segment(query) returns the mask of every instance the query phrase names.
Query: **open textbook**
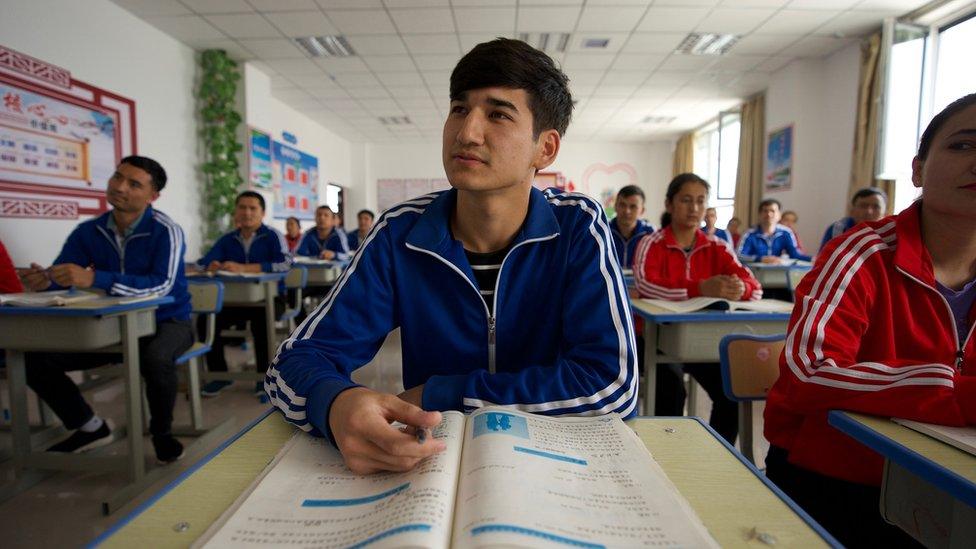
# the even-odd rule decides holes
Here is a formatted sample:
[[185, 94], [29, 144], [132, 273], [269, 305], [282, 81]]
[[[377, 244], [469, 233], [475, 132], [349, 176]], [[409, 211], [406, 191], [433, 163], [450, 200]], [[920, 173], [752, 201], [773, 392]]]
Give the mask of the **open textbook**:
[[685, 300], [677, 301], [657, 299], [642, 299], [642, 301], [671, 312], [680, 313], [685, 313], [708, 309], [717, 310], [746, 310], [755, 312], [778, 313], [791, 313], [794, 304], [785, 301], [770, 299], [747, 301], [732, 301], [720, 298], [710, 297], [696, 297]]
[[195, 544], [209, 548], [250, 547], [287, 543], [319, 547], [571, 547], [718, 547], [708, 532], [636, 435], [616, 414], [594, 418], [554, 418], [486, 407], [468, 416], [448, 411], [432, 435], [446, 441], [447, 451], [427, 459], [411, 472], [356, 475], [347, 469], [340, 455], [327, 441], [298, 432], [250, 489]]
[[63, 306], [99, 298], [101, 294], [90, 292], [86, 292], [66, 289], [66, 290], [4, 294], [0, 294], [0, 305], [5, 305], [23, 307], [40, 307]]
[[976, 427], [969, 426], [963, 427], [957, 427], [925, 423], [899, 418], [892, 418], [892, 421], [941, 441], [970, 454], [976, 455]]

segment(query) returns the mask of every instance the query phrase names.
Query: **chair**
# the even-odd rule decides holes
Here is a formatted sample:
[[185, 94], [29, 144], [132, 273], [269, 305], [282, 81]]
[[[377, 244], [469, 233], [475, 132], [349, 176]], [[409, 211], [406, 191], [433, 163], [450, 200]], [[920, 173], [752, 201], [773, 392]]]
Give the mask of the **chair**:
[[807, 273], [811, 272], [807, 269], [798, 269], [792, 268], [787, 271], [787, 287], [790, 294], [791, 301], [795, 301], [795, 290]]
[[285, 303], [288, 307], [277, 320], [280, 322], [286, 322], [288, 333], [286, 336], [295, 330], [295, 319], [301, 311], [303, 306], [303, 289], [308, 285], [308, 269], [300, 265], [293, 265], [284, 281], [285, 288], [288, 290], [288, 295], [289, 301], [294, 294], [294, 303]]
[[[203, 430], [203, 420], [200, 396], [200, 376], [202, 356], [206, 354], [211, 350], [215, 334], [215, 322], [216, 316], [222, 309], [224, 286], [220, 281], [211, 279], [195, 279], [188, 279], [188, 289], [191, 296], [192, 312], [198, 315], [203, 314], [207, 315], [205, 335], [204, 341], [195, 343], [176, 360], [177, 365], [187, 364], [187, 387], [191, 408], [191, 431], [198, 432]], [[174, 434], [181, 430], [186, 430], [174, 428]]]
[[750, 462], [755, 463], [753, 447], [753, 402], [765, 400], [768, 392], [779, 376], [779, 359], [785, 345], [785, 334], [765, 335], [732, 334], [723, 337], [719, 345], [720, 365], [724, 393], [731, 400], [739, 403], [739, 440], [742, 453]]

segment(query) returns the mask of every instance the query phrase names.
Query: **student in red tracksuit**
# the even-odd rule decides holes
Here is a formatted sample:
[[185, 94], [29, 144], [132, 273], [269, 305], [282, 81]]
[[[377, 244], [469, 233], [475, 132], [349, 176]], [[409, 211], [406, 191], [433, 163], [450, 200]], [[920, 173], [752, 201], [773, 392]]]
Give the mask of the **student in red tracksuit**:
[[976, 292], [976, 93], [954, 102], [932, 120], [922, 136], [913, 167], [913, 183], [922, 189], [922, 198], [900, 214], [862, 225], [831, 241], [818, 256], [815, 267], [799, 284], [778, 380], [769, 393], [765, 413], [765, 435], [771, 446], [766, 462], [768, 476], [846, 546], [899, 546], [913, 542], [905, 533], [883, 521], [878, 510], [883, 458], [827, 424], [827, 411], [837, 409], [957, 426], [976, 423], [976, 345], [974, 335]]
[[[641, 297], [674, 300], [683, 300], [700, 296], [718, 297], [733, 300], [754, 300], [762, 297], [760, 285], [749, 270], [742, 265], [727, 242], [715, 236], [708, 236], [700, 228], [704, 219], [710, 187], [708, 183], [695, 174], [685, 173], [675, 177], [669, 185], [665, 201], [666, 213], [662, 218], [662, 229], [642, 239], [637, 248], [633, 266], [636, 286]], [[737, 404], [727, 399], [723, 392], [718, 364], [688, 364], [683, 367], [707, 392], [713, 403], [709, 421], [711, 426], [731, 444], [735, 443], [738, 427]], [[680, 365], [662, 365], [657, 369], [656, 415], [682, 415], [685, 398]]]

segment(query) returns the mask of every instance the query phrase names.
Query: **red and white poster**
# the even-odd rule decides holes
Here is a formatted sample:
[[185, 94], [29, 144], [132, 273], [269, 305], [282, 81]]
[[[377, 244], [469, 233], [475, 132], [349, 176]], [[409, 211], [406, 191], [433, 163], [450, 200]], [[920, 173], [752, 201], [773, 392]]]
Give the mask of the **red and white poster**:
[[135, 103], [131, 100], [71, 78], [69, 71], [0, 45], [0, 217], [77, 219], [81, 214], [97, 214], [108, 210], [105, 196], [106, 184], [122, 157], [136, 153]]

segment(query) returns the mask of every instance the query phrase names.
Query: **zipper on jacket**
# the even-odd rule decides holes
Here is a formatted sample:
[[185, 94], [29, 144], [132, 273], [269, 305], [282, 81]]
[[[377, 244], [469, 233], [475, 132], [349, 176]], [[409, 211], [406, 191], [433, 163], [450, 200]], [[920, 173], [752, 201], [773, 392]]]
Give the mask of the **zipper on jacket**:
[[496, 341], [496, 320], [494, 315], [489, 314], [488, 323], [488, 349], [489, 373], [495, 374], [495, 354], [496, 350], [495, 345]]
[[937, 289], [929, 285], [899, 268], [896, 269], [910, 279], [915, 281], [924, 287], [929, 289], [937, 294], [945, 305], [952, 327], [952, 331], [953, 337], [956, 343], [956, 350], [954, 367], [957, 371], [961, 371], [965, 356], [964, 350], [970, 339], [976, 325], [972, 326], [968, 335], [965, 341], [960, 342], [955, 318], [950, 305], [944, 295]]

